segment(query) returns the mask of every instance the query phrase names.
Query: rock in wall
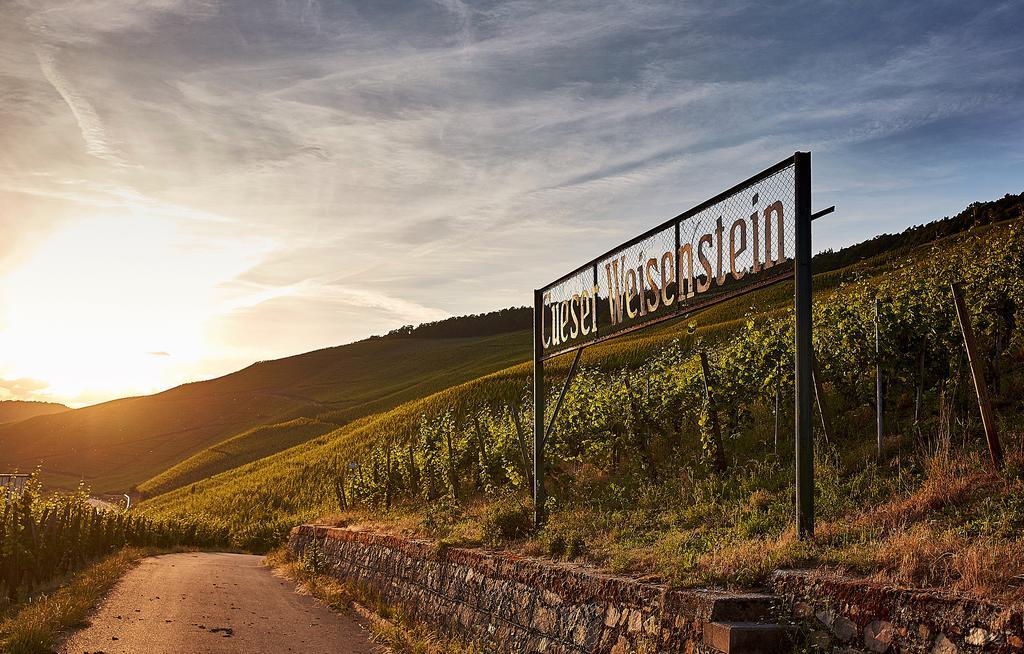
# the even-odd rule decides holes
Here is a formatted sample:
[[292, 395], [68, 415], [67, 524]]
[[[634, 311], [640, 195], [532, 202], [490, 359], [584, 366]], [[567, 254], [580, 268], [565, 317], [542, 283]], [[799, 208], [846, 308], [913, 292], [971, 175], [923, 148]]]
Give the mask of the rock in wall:
[[848, 651], [881, 652], [901, 652], [927, 654], [956, 654], [960, 652], [1024, 652], [1024, 627], [1021, 610], [989, 602], [934, 592], [903, 588], [833, 575], [801, 571], [777, 571], [772, 577], [772, 585], [786, 612], [802, 620], [809, 634], [809, 641], [820, 648], [841, 647]]

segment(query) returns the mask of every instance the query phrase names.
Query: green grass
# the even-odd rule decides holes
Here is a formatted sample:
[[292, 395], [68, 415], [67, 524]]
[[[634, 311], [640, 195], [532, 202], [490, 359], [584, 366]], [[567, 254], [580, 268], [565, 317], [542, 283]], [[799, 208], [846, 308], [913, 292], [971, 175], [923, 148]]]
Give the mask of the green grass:
[[156, 554], [156, 550], [127, 548], [100, 560], [72, 576], [67, 583], [50, 592], [38, 595], [0, 623], [0, 649], [7, 654], [52, 654], [62, 633], [81, 625], [87, 615], [120, 578], [143, 558]]
[[335, 429], [337, 425], [309, 418], [298, 418], [285, 422], [255, 427], [201, 451], [140, 485], [139, 490], [144, 497], [156, 495], [203, 479], [288, 448]]

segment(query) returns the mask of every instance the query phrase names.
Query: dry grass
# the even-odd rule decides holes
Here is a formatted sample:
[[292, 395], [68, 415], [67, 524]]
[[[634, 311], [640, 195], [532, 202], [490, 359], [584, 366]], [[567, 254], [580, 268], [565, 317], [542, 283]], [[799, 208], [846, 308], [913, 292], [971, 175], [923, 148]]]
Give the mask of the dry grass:
[[342, 527], [357, 531], [371, 531], [382, 534], [401, 536], [414, 536], [422, 535], [422, 515], [418, 512], [411, 509], [404, 511], [399, 509], [383, 517], [380, 512], [363, 507], [326, 515], [317, 520], [318, 524]]
[[463, 499], [460, 504], [448, 502], [437, 502], [434, 507], [425, 509], [419, 505], [398, 505], [391, 511], [384, 514], [371, 508], [363, 507], [328, 514], [315, 521], [320, 524], [346, 528], [355, 531], [365, 531], [414, 539], [432, 539], [445, 546], [473, 548], [496, 541], [490, 537], [488, 526], [496, 509], [513, 502], [517, 509], [526, 509], [519, 496], [510, 496], [502, 499], [476, 497]]
[[152, 550], [127, 548], [92, 565], [73, 576], [68, 583], [51, 592], [34, 597], [14, 615], [0, 623], [0, 643], [5, 654], [51, 654], [60, 635], [71, 628], [84, 625], [85, 617], [121, 576], [136, 565], [142, 558], [158, 553]]
[[964, 594], [1012, 602], [1024, 600], [1024, 589], [1010, 585], [1011, 580], [1024, 574], [1024, 545], [1019, 540], [1011, 541], [989, 537], [966, 538], [951, 532], [939, 532], [923, 522], [886, 539], [879, 545], [875, 559], [881, 570], [874, 575], [876, 579], [894, 582], [899, 584], [940, 588]]
[[[813, 543], [797, 542], [791, 530], [774, 539], [739, 540], [701, 557], [699, 579], [726, 584], [760, 583], [777, 567], [831, 566], [846, 572], [865, 574], [877, 580], [909, 586], [938, 588], [962, 594], [1013, 603], [1024, 601], [1024, 532], [1024, 501], [1014, 501], [1024, 496], [1024, 483], [1011, 472], [1003, 476], [994, 475], [977, 456], [953, 456], [944, 452], [926, 458], [922, 483], [909, 494], [838, 520], [819, 524]], [[1012, 451], [1008, 457], [1008, 470], [1019, 463], [1021, 453]]]
[[[824, 525], [818, 534], [825, 547], [824, 555], [853, 569], [873, 572], [873, 578], [905, 585], [940, 588], [964, 594], [1013, 602], [1024, 600], [1024, 589], [1017, 583], [1024, 579], [1024, 545], [1020, 528], [1024, 525], [1024, 502], [1013, 502], [1024, 494], [1024, 483], [1011, 473], [997, 477], [978, 457], [952, 456], [946, 451], [930, 456], [925, 463], [926, 476], [919, 487], [907, 496], [890, 501], [841, 523], [835, 522]], [[1019, 452], [1011, 452], [1008, 463], [1012, 466], [1019, 457]]]
[[298, 560], [286, 546], [269, 553], [265, 562], [279, 573], [299, 584], [301, 589], [336, 611], [347, 613], [356, 613], [367, 622], [373, 640], [391, 651], [406, 654], [482, 654], [487, 651], [477, 644], [463, 643], [453, 639], [443, 637], [422, 625], [416, 624], [403, 616], [401, 612], [383, 602], [377, 593], [367, 587], [349, 583], [343, 583], [332, 577], [319, 573], [309, 561]]
[[942, 509], [969, 501], [970, 497], [997, 491], [1000, 483], [999, 478], [983, 469], [977, 458], [964, 456], [953, 457], [947, 450], [925, 458], [925, 477], [920, 487], [908, 495], [865, 510], [851, 520], [838, 524], [828, 525], [823, 535], [827, 536], [831, 533], [869, 528], [888, 530], [896, 529], [927, 519]]
[[[506, 547], [526, 555], [581, 560], [615, 572], [664, 581], [679, 586], [762, 587], [775, 569], [821, 567], [903, 585], [946, 589], [967, 595], [1010, 602], [1024, 601], [1024, 474], [1024, 454], [1014, 446], [1007, 453], [1007, 470], [1002, 476], [993, 474], [982, 454], [948, 450], [918, 454], [912, 459], [854, 479], [837, 467], [821, 466], [821, 476], [834, 476], [832, 494], [840, 502], [856, 488], [872, 487], [870, 499], [848, 500], [818, 524], [814, 541], [798, 541], [791, 527], [751, 528], [763, 524], [789, 524], [789, 486], [773, 491], [762, 488], [732, 497], [692, 493], [682, 508], [665, 505], [643, 508], [638, 500], [631, 510], [611, 512], [594, 505], [567, 504], [552, 516], [550, 527], [530, 539], [505, 543]], [[479, 533], [480, 527], [469, 526], [488, 510], [474, 505], [448, 535]], [[781, 512], [778, 523], [758, 521]], [[1009, 434], [1005, 441], [1016, 443], [1015, 434]]]
[[370, 628], [374, 641], [383, 645], [395, 652], [401, 652], [407, 654], [482, 654], [487, 651], [481, 646], [473, 644], [468, 645], [439, 637], [423, 626], [404, 620], [396, 621], [379, 619], [371, 621]]
[[714, 550], [701, 557], [697, 567], [698, 573], [696, 577], [700, 582], [727, 587], [762, 585], [776, 569], [805, 567], [816, 562], [814, 545], [797, 539], [793, 529], [776, 538], [745, 539]]
[[[685, 586], [762, 587], [775, 569], [819, 567], [903, 585], [946, 589], [967, 595], [1010, 602], [1024, 601], [1024, 455], [1019, 431], [1006, 430], [1006, 470], [1001, 476], [992, 473], [983, 452], [945, 449], [921, 451], [866, 471], [863, 461], [819, 462], [821, 508], [814, 541], [798, 541], [791, 527], [791, 485], [773, 485], [758, 467], [745, 479], [721, 480], [722, 488], [738, 484], [742, 490], [731, 494], [690, 478], [679, 480], [680, 487], [646, 499], [630, 495], [619, 508], [611, 508], [580, 491], [586, 502], [565, 502], [552, 516], [548, 528], [530, 537], [507, 539], [501, 546], [523, 555], [581, 561], [619, 573]], [[444, 544], [470, 547], [493, 541], [486, 518], [502, 500], [466, 502], [448, 522], [431, 526], [423, 509], [401, 508], [387, 517], [351, 512], [328, 522], [409, 537], [433, 538]], [[779, 473], [788, 480], [789, 470]]]

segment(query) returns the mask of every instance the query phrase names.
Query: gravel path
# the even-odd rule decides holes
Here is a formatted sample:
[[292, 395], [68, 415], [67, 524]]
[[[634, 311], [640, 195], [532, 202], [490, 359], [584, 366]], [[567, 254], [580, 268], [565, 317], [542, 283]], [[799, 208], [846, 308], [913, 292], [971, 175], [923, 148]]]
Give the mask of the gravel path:
[[333, 612], [307, 595], [297, 594], [293, 583], [277, 576], [261, 564], [262, 557], [227, 553], [184, 553], [147, 558], [121, 579], [83, 629], [71, 635], [59, 651], [63, 654], [213, 654], [297, 652], [304, 654], [378, 654], [384, 650], [371, 643], [366, 629], [350, 617]]

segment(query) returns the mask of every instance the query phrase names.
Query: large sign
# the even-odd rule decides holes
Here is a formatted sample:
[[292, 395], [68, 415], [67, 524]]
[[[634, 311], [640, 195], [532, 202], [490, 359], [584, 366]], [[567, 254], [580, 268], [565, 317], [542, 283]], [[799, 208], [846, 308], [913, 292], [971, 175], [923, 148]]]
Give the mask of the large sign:
[[[813, 536], [813, 443], [811, 439], [811, 392], [812, 358], [811, 315], [812, 288], [811, 265], [811, 189], [810, 154], [799, 152], [703, 203], [609, 251], [534, 293], [534, 354], [533, 361], [534, 439], [534, 496], [537, 525], [542, 523], [546, 505], [544, 452], [546, 440], [585, 347], [672, 318], [682, 316], [779, 281], [794, 277], [796, 524], [799, 537]], [[544, 360], [572, 351], [577, 352], [549, 418], [545, 407]]]
[[795, 163], [792, 157], [594, 259], [542, 289], [543, 358], [547, 358], [687, 313], [792, 276], [795, 247]]

